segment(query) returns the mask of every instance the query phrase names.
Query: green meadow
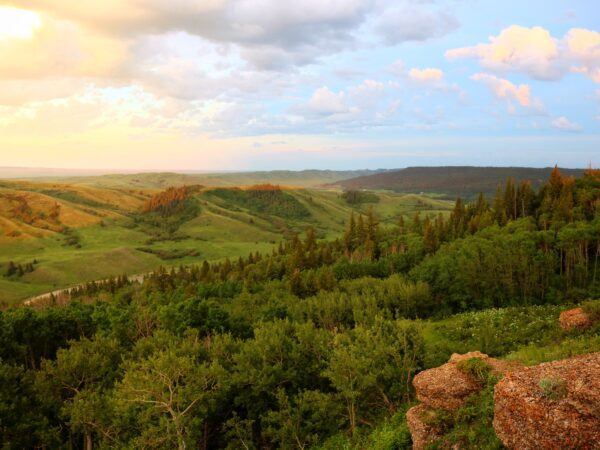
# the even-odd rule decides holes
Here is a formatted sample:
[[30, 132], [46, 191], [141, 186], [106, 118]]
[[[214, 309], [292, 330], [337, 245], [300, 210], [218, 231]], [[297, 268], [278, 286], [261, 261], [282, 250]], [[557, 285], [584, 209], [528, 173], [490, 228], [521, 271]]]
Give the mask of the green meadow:
[[[74, 213], [102, 215], [102, 221], [93, 224], [71, 227], [68, 234], [53, 232], [41, 237], [9, 237], [0, 235], [0, 301], [5, 305], [14, 304], [33, 296], [115, 275], [132, 275], [146, 273], [163, 266], [168, 267], [247, 256], [251, 252], [268, 252], [283, 240], [291, 238], [294, 233], [302, 234], [308, 226], [314, 227], [319, 239], [335, 239], [341, 235], [352, 212], [357, 215], [365, 214], [371, 207], [383, 226], [390, 226], [398, 222], [400, 216], [411, 217], [419, 210], [421, 216], [445, 214], [452, 208], [453, 202], [420, 195], [376, 192], [376, 202], [350, 204], [343, 198], [340, 191], [311, 188], [295, 188], [281, 191], [285, 201], [278, 208], [262, 208], [260, 203], [243, 200], [244, 191], [206, 188], [194, 195], [196, 210], [192, 217], [187, 217], [178, 224], [175, 232], [168, 235], [138, 219], [142, 215], [140, 206], [131, 205], [131, 201], [114, 215], [114, 206], [108, 211], [102, 210], [102, 205], [83, 201], [89, 194], [88, 185], [75, 182], [50, 189], [29, 182], [23, 186], [29, 192], [41, 193]], [[127, 176], [101, 177], [102, 184], [113, 181], [114, 187], [99, 187], [98, 179], [86, 181], [95, 185], [93, 193], [96, 199], [106, 191], [114, 198], [116, 192], [126, 190], [128, 198], [132, 197], [131, 186], [139, 179], [145, 183], [135, 195], [141, 199], [148, 197], [165, 181], [181, 185], [183, 179], [176, 175], [151, 174], [143, 176]], [[9, 261], [24, 265], [36, 260], [35, 270], [18, 277], [4, 277]], [[19, 183], [10, 186], [13, 191], [19, 188]]]

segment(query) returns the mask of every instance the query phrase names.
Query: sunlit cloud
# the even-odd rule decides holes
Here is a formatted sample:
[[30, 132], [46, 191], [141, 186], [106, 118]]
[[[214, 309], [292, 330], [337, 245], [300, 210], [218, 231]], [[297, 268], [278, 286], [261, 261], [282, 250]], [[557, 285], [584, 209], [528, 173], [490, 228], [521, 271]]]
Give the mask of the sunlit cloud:
[[577, 28], [571, 30], [561, 39], [554, 38], [547, 29], [540, 27], [527, 28], [521, 26], [513, 25], [503, 30], [498, 36], [489, 37], [489, 43], [447, 50], [446, 57], [450, 60], [456, 60], [464, 58], [474, 58], [480, 61], [481, 66], [489, 70], [499, 72], [517, 72], [524, 73], [536, 79], [547, 80], [558, 80], [571, 71], [584, 73], [596, 82], [600, 82], [600, 33], [595, 31]]
[[[598, 127], [594, 87], [584, 83], [600, 82], [600, 35], [579, 19], [573, 19], [566, 33], [540, 15], [540, 27], [509, 26], [503, 30], [486, 29], [464, 3], [451, 0], [310, 0], [289, 3], [276, 0], [115, 0], [85, 2], [80, 0], [0, 0], [0, 165], [39, 162], [73, 166], [87, 161], [107, 165], [121, 152], [123, 165], [173, 163], [169, 148], [182, 148], [176, 157], [207, 165], [211, 154], [227, 154], [229, 159], [213, 157], [221, 164], [252, 163], [255, 152], [324, 149], [317, 142], [327, 140], [329, 149], [342, 139], [376, 147], [379, 140], [402, 143], [416, 136], [465, 136], [469, 134], [510, 135], [515, 129], [558, 134], [564, 131], [581, 131], [581, 138]], [[499, 106], [488, 114], [490, 97], [477, 93], [485, 85]], [[505, 12], [499, 21], [514, 24], [517, 14]], [[555, 91], [542, 88], [538, 80], [554, 81]], [[533, 114], [540, 126], [526, 128]], [[286, 145], [269, 146], [268, 138]]]
[[40, 28], [42, 24], [40, 16], [34, 12], [10, 7], [0, 6], [0, 42], [12, 39], [28, 39], [32, 37], [36, 30]]
[[421, 69], [413, 68], [408, 72], [408, 76], [413, 80], [420, 82], [438, 81], [442, 80], [444, 75], [442, 70], [435, 68], [431, 68]]
[[517, 86], [508, 80], [484, 73], [477, 73], [471, 77], [472, 80], [482, 82], [488, 87], [490, 91], [496, 98], [506, 102], [509, 112], [513, 113], [516, 112], [515, 106], [515, 102], [523, 108], [534, 110], [538, 112], [543, 112], [543, 105], [541, 101], [533, 96], [529, 85], [523, 84]]

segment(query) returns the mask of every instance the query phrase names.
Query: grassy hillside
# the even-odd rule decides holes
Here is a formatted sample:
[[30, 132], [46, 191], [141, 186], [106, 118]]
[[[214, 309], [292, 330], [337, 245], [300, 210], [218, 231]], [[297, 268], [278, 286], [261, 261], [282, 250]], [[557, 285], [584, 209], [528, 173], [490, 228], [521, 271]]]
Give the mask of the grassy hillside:
[[[164, 189], [170, 186], [195, 185], [202, 185], [214, 187], [231, 187], [267, 183], [303, 187], [314, 187], [343, 180], [377, 173], [377, 171], [367, 170], [345, 171], [317, 170], [306, 170], [302, 171], [237, 172], [225, 173], [173, 173], [169, 172], [159, 173], [113, 174], [97, 176], [72, 176], [55, 179], [53, 174], [40, 177], [40, 173], [35, 173], [38, 178], [34, 178], [25, 171], [22, 178], [37, 181], [51, 182], [58, 181], [69, 184], [86, 185], [100, 187], [142, 189], [150, 188], [159, 189]], [[6, 175], [15, 178], [18, 173], [13, 171]], [[0, 170], [0, 179], [4, 172]]]
[[[175, 181], [171, 176], [163, 180], [163, 173], [145, 176], [143, 187], [133, 188], [118, 184], [111, 187], [83, 184], [16, 182], [0, 182], [0, 301], [9, 304], [43, 293], [116, 274], [138, 274], [153, 270], [161, 265], [172, 266], [243, 256], [255, 251], [268, 252], [283, 239], [288, 239], [296, 232], [302, 233], [309, 225], [314, 227], [319, 238], [336, 238], [342, 233], [351, 211], [366, 213], [371, 206], [383, 225], [396, 223], [401, 215], [410, 216], [417, 210], [429, 215], [451, 210], [452, 202], [411, 194], [377, 193], [378, 202], [353, 204], [345, 200], [338, 190], [287, 189], [276, 192], [255, 192], [251, 189], [206, 188], [195, 191], [190, 199], [168, 215], [152, 211], [143, 214], [143, 207], [157, 191], [156, 186], [164, 180]], [[20, 276], [4, 277], [10, 261], [24, 266], [34, 261], [33, 270]]]
[[[410, 167], [402, 170], [384, 172], [341, 181], [333, 184], [345, 190], [354, 189], [365, 189], [390, 190], [398, 192], [429, 193], [445, 194], [449, 196], [459, 196], [468, 197], [476, 195], [481, 192], [488, 195], [494, 194], [498, 186], [506, 181], [509, 176], [517, 181], [529, 180], [535, 190], [547, 180], [553, 168], [487, 167]], [[580, 177], [584, 170], [574, 169], [560, 169], [564, 175]]]

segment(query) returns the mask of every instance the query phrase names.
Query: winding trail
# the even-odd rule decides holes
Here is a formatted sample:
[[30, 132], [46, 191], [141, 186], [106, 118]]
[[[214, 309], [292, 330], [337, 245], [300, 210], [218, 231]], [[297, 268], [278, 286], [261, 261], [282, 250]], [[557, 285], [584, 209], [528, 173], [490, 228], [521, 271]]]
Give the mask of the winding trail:
[[[26, 306], [35, 306], [36, 304], [51, 300], [53, 296], [57, 298], [70, 296], [72, 291], [78, 288], [83, 287], [90, 282], [85, 282], [66, 288], [64, 288], [31, 297], [23, 301], [22, 304]], [[138, 283], [142, 283], [145, 277], [149, 275], [149, 273], [144, 274], [139, 274], [128, 276], [127, 275], [127, 279], [131, 282]], [[91, 283], [98, 284], [105, 282], [109, 280], [109, 278], [105, 278], [107, 279], [97, 280]]]

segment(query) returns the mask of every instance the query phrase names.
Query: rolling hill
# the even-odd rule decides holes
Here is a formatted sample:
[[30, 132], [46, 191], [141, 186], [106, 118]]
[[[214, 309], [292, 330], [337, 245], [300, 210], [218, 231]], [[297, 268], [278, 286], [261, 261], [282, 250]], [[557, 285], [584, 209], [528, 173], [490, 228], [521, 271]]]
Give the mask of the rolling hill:
[[[552, 168], [495, 167], [450, 166], [452, 167], [411, 167], [404, 169], [373, 174], [335, 182], [329, 185], [346, 190], [356, 189], [389, 190], [397, 192], [426, 193], [444, 194], [450, 196], [472, 197], [481, 192], [487, 195], [493, 195], [499, 184], [503, 184], [509, 177], [517, 181], [529, 180], [535, 190], [550, 177]], [[583, 175], [584, 169], [561, 169], [562, 175], [579, 177]]]
[[[345, 200], [339, 191], [319, 189], [293, 188], [272, 192], [250, 187], [196, 187], [185, 203], [166, 214], [160, 211], [143, 212], [149, 200], [161, 196], [157, 186], [161, 180], [175, 181], [174, 177], [161, 174], [143, 174], [147, 184], [134, 188], [126, 182], [117, 182], [111, 186], [102, 187], [90, 180], [86, 183], [11, 181], [0, 181], [0, 303], [11, 304], [35, 295], [113, 275], [146, 273], [161, 266], [175, 266], [244, 256], [256, 251], [268, 252], [283, 239], [290, 238], [294, 232], [303, 232], [309, 225], [315, 228], [318, 237], [330, 239], [340, 236], [351, 212], [365, 213], [371, 206], [382, 224], [396, 224], [400, 215], [409, 216], [418, 210], [426, 214], [447, 213], [452, 207], [452, 202], [414, 194], [377, 193], [377, 202], [352, 204]], [[25, 266], [35, 261], [34, 270], [17, 277], [5, 277], [9, 261]], [[103, 184], [108, 178], [101, 177]]]
[[229, 187], [267, 183], [303, 187], [314, 187], [346, 179], [375, 174], [379, 171], [371, 170], [339, 171], [327, 170], [281, 171], [236, 172], [216, 173], [183, 173], [179, 172], [145, 173], [124, 174], [120, 173], [102, 175], [98, 174], [87, 174], [81, 175], [74, 172], [61, 172], [57, 170], [27, 170], [0, 168], [0, 179], [20, 179], [40, 182], [84, 185], [105, 188], [151, 189], [164, 189], [170, 186], [195, 185], [201, 185], [215, 187]]

